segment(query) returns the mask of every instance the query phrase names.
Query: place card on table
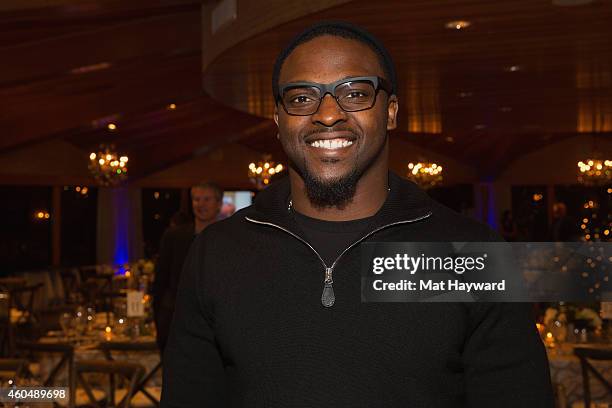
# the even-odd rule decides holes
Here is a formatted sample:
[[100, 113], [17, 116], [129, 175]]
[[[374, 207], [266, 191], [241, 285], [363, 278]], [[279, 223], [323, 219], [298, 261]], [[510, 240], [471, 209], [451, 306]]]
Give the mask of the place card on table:
[[145, 315], [144, 300], [144, 292], [138, 291], [129, 291], [127, 294], [127, 317], [142, 317]]
[[612, 320], [612, 302], [601, 302], [601, 315], [602, 319], [607, 319]]

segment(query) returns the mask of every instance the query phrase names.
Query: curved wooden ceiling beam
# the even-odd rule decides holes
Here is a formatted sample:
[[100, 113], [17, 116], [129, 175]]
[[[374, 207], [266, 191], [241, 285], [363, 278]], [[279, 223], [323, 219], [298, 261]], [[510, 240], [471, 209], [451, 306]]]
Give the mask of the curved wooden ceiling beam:
[[231, 1], [226, 0], [214, 4], [210, 3], [202, 6], [202, 33], [203, 61], [202, 68], [204, 73], [210, 63], [219, 55], [246, 40], [280, 25], [288, 22], [332, 7], [350, 2], [350, 0], [315, 0], [303, 1], [269, 0], [247, 1], [235, 0], [237, 10], [236, 19], [220, 27], [216, 32], [212, 33], [212, 17], [213, 11], [219, 3], [230, 3]]

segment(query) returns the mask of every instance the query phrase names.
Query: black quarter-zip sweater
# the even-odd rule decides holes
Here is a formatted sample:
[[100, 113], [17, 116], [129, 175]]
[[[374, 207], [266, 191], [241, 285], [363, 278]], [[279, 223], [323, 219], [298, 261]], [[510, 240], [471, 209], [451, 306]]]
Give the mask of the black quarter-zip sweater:
[[[193, 243], [183, 270], [170, 338], [164, 355], [162, 407], [417, 407], [548, 408], [554, 406], [545, 351], [537, 333], [529, 305], [513, 303], [362, 303], [360, 293], [360, 250], [358, 244], [347, 250], [337, 261], [332, 271], [335, 301], [332, 307], [324, 307], [321, 300], [326, 268], [301, 234], [287, 207], [290, 190], [287, 178], [261, 192], [253, 205], [204, 230]], [[458, 214], [431, 199], [413, 183], [389, 174], [390, 193], [384, 205], [373, 219], [364, 241], [388, 242], [417, 241], [490, 241], [499, 239], [488, 227]]]

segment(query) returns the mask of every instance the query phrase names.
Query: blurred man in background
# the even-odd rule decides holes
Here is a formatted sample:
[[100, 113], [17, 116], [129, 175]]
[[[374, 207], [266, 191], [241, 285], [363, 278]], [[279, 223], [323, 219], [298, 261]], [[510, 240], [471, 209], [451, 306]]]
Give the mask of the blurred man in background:
[[220, 187], [213, 183], [203, 182], [191, 188], [191, 201], [194, 218], [192, 222], [168, 228], [163, 235], [161, 241], [159, 258], [156, 265], [155, 278], [153, 285], [153, 304], [155, 321], [157, 332], [157, 342], [162, 354], [166, 343], [172, 318], [178, 285], [181, 271], [190, 246], [195, 236], [218, 219], [222, 203], [223, 193]]
[[577, 222], [567, 214], [567, 207], [565, 203], [561, 202], [555, 202], [552, 207], [553, 219], [550, 231], [550, 240], [556, 242], [565, 242], [578, 241], [580, 235]]

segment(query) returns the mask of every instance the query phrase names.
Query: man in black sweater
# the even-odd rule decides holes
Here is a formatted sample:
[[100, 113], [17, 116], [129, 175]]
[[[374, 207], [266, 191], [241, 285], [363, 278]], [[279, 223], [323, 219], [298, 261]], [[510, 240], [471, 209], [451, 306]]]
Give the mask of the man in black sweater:
[[487, 407], [553, 407], [553, 401], [545, 352], [527, 304], [495, 303], [361, 303], [360, 242], [445, 241], [493, 241], [499, 239], [488, 227], [462, 216], [434, 201], [415, 185], [389, 172], [387, 131], [395, 128], [398, 108], [395, 73], [390, 57], [380, 43], [365, 31], [344, 23], [317, 24], [298, 36], [280, 55], [275, 66], [273, 84], [280, 141], [290, 161], [289, 176], [259, 193], [254, 204], [205, 230], [194, 242], [184, 268], [170, 338], [164, 357], [163, 407]]

